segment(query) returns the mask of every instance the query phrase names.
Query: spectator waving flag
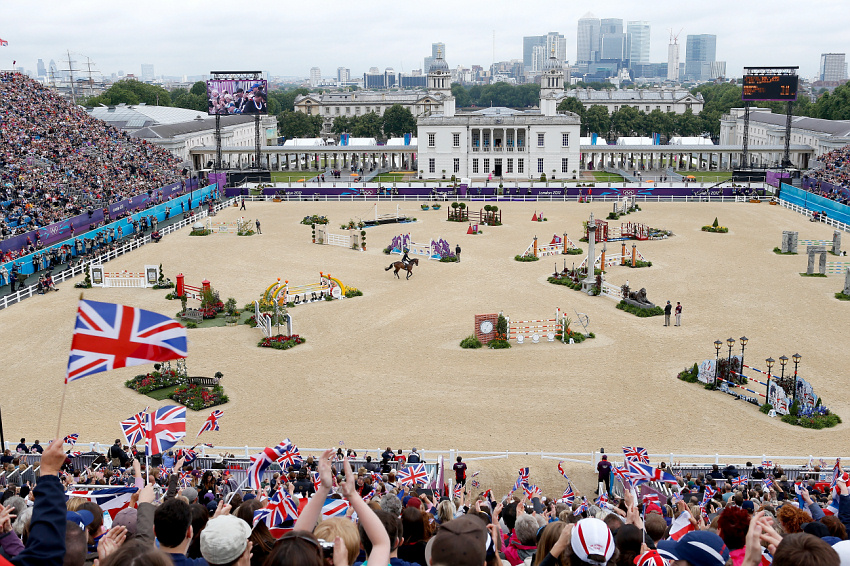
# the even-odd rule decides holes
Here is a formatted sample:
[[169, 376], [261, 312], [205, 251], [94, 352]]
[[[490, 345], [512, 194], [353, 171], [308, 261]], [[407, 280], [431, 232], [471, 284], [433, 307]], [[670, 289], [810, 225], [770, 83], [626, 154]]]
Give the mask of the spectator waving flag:
[[518, 474], [519, 474], [514, 486], [513, 491], [516, 491], [529, 485], [529, 467], [519, 468]]
[[770, 478], [766, 477], [762, 482], [764, 488], [767, 489], [771, 489], [773, 486], [773, 482]]
[[649, 458], [646, 449], [639, 447], [623, 447], [623, 450], [626, 460], [630, 460], [645, 464], [649, 464]]
[[746, 476], [738, 476], [740, 477], [732, 478], [731, 482], [732, 486], [737, 487], [746, 487], [750, 479]]
[[558, 470], [561, 475], [569, 482], [569, 478], [564, 470], [562, 465], [564, 461], [559, 461], [558, 464]]
[[650, 465], [627, 459], [625, 462], [627, 472], [633, 484], [638, 485], [652, 481], [658, 481], [666, 483], [679, 484], [674, 476], [668, 472], [655, 468]]
[[422, 462], [411, 466], [406, 467], [398, 471], [397, 478], [402, 485], [414, 485], [421, 484], [423, 485], [427, 483], [428, 475], [425, 469], [425, 466]]
[[180, 457], [184, 458], [186, 464], [190, 463], [197, 458], [197, 454], [194, 450], [190, 449], [178, 449], [176, 452], [176, 456], [179, 460]]
[[278, 460], [282, 468], [286, 468], [297, 464], [301, 462], [302, 460], [300, 453], [297, 447], [291, 444], [284, 452]]
[[127, 420], [121, 422], [121, 424], [125, 438], [127, 439], [128, 445], [132, 446], [142, 441], [146, 437], [147, 421], [148, 419], [147, 406], [143, 411], [134, 415]]
[[263, 473], [273, 462], [277, 462], [292, 445], [288, 438], [274, 448], [266, 448], [261, 452], [250, 457], [251, 463], [248, 469], [247, 476], [247, 483], [250, 489], [260, 489]]
[[202, 427], [198, 433], [196, 437], [197, 438], [203, 433], [209, 431], [220, 431], [219, 420], [223, 415], [223, 411], [219, 410], [214, 410], [211, 414], [205, 421]]
[[689, 532], [694, 531], [696, 528], [691, 521], [691, 515], [689, 511], [686, 510], [681, 512], [671, 524], [668, 538], [672, 540], [677, 541]]
[[311, 477], [313, 484], [314, 488], [317, 492], [321, 485], [321, 481], [320, 474], [317, 472], [311, 472]]
[[102, 510], [108, 512], [113, 520], [118, 512], [126, 508], [130, 507], [130, 501], [133, 494], [137, 492], [137, 488], [133, 487], [113, 487], [111, 488], [100, 488], [89, 491], [90, 490], [72, 491], [66, 492], [66, 496], [70, 498], [75, 497], [84, 499], [88, 501], [96, 503]]
[[80, 436], [76, 433], [75, 433], [67, 435], [64, 439], [64, 443], [73, 446], [75, 445], [79, 437]]
[[542, 496], [542, 490], [536, 485], [529, 486], [524, 486], [523, 488], [525, 496], [529, 501], [535, 497], [539, 497], [538, 498]]
[[573, 516], [580, 516], [582, 513], [587, 511], [589, 507], [589, 505], [585, 497], [583, 497], [581, 503], [576, 509], [573, 513]]
[[463, 485], [461, 484], [456, 484], [453, 489], [453, 497], [455, 498], [459, 498], [462, 496], [463, 492]]
[[833, 470], [833, 475], [830, 486], [831, 491], [837, 489], [836, 485], [838, 480], [841, 475], [840, 458], [837, 458]]
[[574, 491], [569, 483], [567, 488], [564, 492], [562, 496], [562, 500], [571, 505], [574, 500]]
[[71, 346], [65, 383], [100, 372], [119, 368], [187, 357], [186, 328], [164, 315], [128, 306], [85, 300], [80, 300]]
[[773, 467], [773, 463], [765, 457], [763, 457], [763, 459], [761, 463], [762, 467], [768, 468]]
[[146, 454], [155, 455], [165, 452], [172, 447], [185, 436], [186, 420], [186, 408], [182, 406], [165, 406], [148, 415], [146, 430]]
[[595, 502], [596, 505], [602, 508], [607, 506], [607, 505], [609, 501], [607, 493], [603, 492], [598, 498]]
[[612, 469], [612, 471], [621, 481], [623, 485], [626, 489], [631, 489], [631, 479], [628, 470], [624, 467], [622, 468], [614, 466]]

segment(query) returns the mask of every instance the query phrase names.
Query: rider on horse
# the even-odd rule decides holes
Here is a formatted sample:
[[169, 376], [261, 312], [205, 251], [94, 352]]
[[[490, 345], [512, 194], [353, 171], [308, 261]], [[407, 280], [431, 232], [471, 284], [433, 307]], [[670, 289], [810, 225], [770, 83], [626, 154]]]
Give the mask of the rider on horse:
[[408, 253], [409, 249], [405, 248], [403, 250], [403, 255], [401, 259], [401, 260], [404, 264], [406, 266], [410, 264], [410, 258], [408, 257]]

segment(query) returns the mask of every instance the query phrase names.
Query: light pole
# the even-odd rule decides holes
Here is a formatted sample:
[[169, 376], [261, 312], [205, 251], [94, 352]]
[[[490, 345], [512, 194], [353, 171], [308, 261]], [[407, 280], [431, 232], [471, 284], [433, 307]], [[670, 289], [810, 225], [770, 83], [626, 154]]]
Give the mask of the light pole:
[[744, 364], [744, 353], [746, 345], [747, 345], [748, 339], [746, 336], [742, 336], [739, 340], [740, 340], [742, 351], [741, 357], [741, 361], [740, 374], [743, 374]]
[[797, 394], [796, 389], [797, 391], [797, 375], [798, 365], [800, 361], [801, 357], [797, 352], [792, 357], [795, 367], [794, 372], [793, 401], [796, 401]]
[[788, 361], [787, 357], [783, 355], [779, 359], [781, 367], [781, 374], [780, 383], [786, 395], [787, 393], [786, 385], [784, 381], [784, 369]]
[[732, 349], [736, 342], [736, 340], [735, 339], [730, 337], [726, 340], [729, 350], [728, 359], [731, 363], [731, 353]]
[[722, 346], [722, 342], [720, 340], [716, 340], [714, 343], [716, 349], [716, 353], [715, 376], [715, 384], [717, 379], [719, 366], [719, 351]]
[[775, 361], [770, 357], [765, 360], [767, 365], [768, 370], [767, 379], [766, 385], [767, 385], [766, 399], [769, 399], [769, 393], [771, 381], [771, 371]]

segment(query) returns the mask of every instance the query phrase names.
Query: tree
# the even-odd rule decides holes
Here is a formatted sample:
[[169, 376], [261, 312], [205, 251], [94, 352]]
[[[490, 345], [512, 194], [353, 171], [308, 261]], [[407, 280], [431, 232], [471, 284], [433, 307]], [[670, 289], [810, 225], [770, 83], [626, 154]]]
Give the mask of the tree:
[[382, 131], [382, 118], [376, 113], [370, 112], [360, 116], [356, 116], [352, 119], [351, 132], [352, 136], [356, 137], [371, 138], [376, 138], [381, 137]]
[[644, 116], [643, 123], [642, 133], [647, 136], [656, 133], [666, 136], [668, 140], [672, 132], [673, 120], [670, 114], [665, 113], [658, 109], [656, 109]]
[[613, 113], [611, 117], [611, 122], [613, 130], [621, 136], [628, 136], [643, 132], [643, 113], [639, 111], [635, 108], [630, 106], [624, 106], [617, 111]]
[[321, 116], [315, 115], [308, 115], [301, 112], [289, 111], [285, 111], [278, 115], [278, 120], [280, 135], [288, 139], [295, 138], [313, 138], [318, 137], [322, 127], [322, 120]]
[[458, 83], [452, 83], [451, 88], [452, 95], [456, 101], [456, 107], [460, 108], [463, 107], [467, 107], [471, 106], [472, 102], [471, 96], [466, 88], [462, 85]]
[[205, 95], [197, 95], [183, 89], [177, 89], [184, 91], [175, 98], [173, 97], [174, 93], [172, 95], [173, 106], [180, 108], [185, 108], [195, 110], [206, 113], [208, 109], [208, 100]]
[[698, 117], [694, 115], [691, 109], [687, 109], [683, 114], [677, 116], [675, 129], [681, 137], [691, 137], [700, 135], [702, 132], [703, 123]]
[[416, 120], [410, 110], [398, 104], [394, 104], [384, 112], [383, 121], [383, 132], [386, 137], [398, 136], [402, 136], [407, 133], [412, 133], [416, 131]]
[[585, 109], [583, 104], [575, 97], [567, 96], [557, 105], [557, 112], [561, 113], [572, 112], [579, 115], [583, 121], [585, 114]]
[[96, 106], [102, 104], [111, 106], [123, 103], [133, 105], [144, 103], [150, 105], [171, 106], [171, 97], [168, 91], [158, 85], [152, 85], [129, 79], [125, 79], [115, 83], [101, 95], [90, 98], [82, 102], [84, 106]]
[[603, 136], [607, 136], [611, 126], [611, 118], [606, 107], [599, 105], [594, 105], [586, 112], [582, 122], [582, 127], [584, 131], [584, 135], [588, 135], [592, 133], [596, 133]]
[[346, 133], [351, 131], [351, 119], [346, 116], [338, 116], [333, 120], [333, 124], [331, 130], [333, 133], [338, 134]]
[[297, 96], [309, 94], [308, 90], [304, 88], [294, 88], [296, 89], [282, 90], [276, 90], [268, 92], [270, 105], [273, 98], [279, 105], [281, 112], [292, 111], [294, 110], [294, 101]]
[[190, 93], [196, 95], [200, 95], [206, 97], [207, 91], [206, 83], [203, 81], [196, 81], [190, 89]]
[[812, 110], [815, 117], [824, 119], [835, 120], [846, 120], [850, 119], [850, 84], [845, 84], [836, 88], [831, 95], [828, 92], [823, 94], [813, 106]]

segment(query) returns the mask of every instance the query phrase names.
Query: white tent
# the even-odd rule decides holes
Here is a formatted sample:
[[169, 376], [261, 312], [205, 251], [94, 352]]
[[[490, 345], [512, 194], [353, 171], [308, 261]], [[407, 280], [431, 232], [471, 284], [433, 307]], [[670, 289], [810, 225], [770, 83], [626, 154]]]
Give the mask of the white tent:
[[714, 145], [710, 138], [702, 137], [671, 137], [667, 145], [686, 145], [690, 146], [697, 145]]
[[593, 137], [580, 137], [580, 145], [598, 145], [596, 146], [609, 145], [606, 139], [598, 135], [594, 143]]
[[[399, 138], [391, 138], [386, 141], [386, 146], [401, 147], [405, 146], [403, 137]], [[411, 137], [409, 145], [417, 145], [418, 141], [416, 137]]]
[[285, 140], [284, 144], [284, 148], [307, 147], [315, 147], [328, 145], [323, 138], [297, 138], [295, 139], [291, 139]]
[[616, 145], [643, 146], [652, 146], [653, 142], [652, 138], [648, 137], [621, 137], [617, 139]]

